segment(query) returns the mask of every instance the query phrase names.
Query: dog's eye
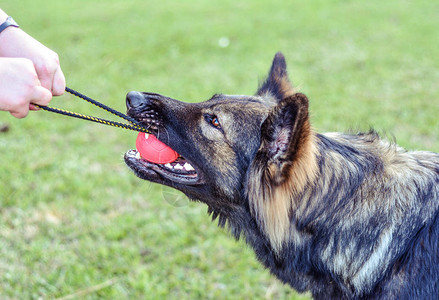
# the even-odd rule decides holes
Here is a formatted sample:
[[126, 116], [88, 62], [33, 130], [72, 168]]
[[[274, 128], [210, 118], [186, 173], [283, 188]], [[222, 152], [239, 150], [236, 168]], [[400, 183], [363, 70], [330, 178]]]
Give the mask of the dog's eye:
[[218, 119], [215, 115], [205, 115], [205, 118], [208, 123], [212, 126], [218, 129], [221, 129], [221, 126]]
[[219, 122], [217, 118], [218, 117], [214, 117], [211, 121], [211, 123], [214, 127], [219, 128], [221, 127]]

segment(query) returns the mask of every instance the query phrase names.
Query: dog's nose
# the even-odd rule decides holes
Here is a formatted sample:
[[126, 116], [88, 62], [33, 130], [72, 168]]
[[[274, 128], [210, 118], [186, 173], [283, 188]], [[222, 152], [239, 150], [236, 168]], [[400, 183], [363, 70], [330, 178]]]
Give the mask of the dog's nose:
[[143, 105], [144, 105], [144, 97], [142, 93], [140, 92], [134, 91], [132, 91], [128, 93], [126, 97], [126, 104], [128, 108], [137, 108]]

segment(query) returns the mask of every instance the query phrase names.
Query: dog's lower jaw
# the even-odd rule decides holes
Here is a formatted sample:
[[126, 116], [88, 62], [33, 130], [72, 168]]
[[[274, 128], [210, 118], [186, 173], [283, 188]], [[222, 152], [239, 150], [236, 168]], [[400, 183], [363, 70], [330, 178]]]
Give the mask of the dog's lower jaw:
[[139, 178], [150, 181], [166, 185], [175, 187], [175, 185], [194, 185], [199, 184], [202, 182], [198, 172], [192, 170], [185, 172], [173, 172], [171, 168], [168, 168], [163, 165], [152, 163], [138, 157], [136, 150], [130, 150], [125, 153], [124, 159], [126, 163], [134, 172]]

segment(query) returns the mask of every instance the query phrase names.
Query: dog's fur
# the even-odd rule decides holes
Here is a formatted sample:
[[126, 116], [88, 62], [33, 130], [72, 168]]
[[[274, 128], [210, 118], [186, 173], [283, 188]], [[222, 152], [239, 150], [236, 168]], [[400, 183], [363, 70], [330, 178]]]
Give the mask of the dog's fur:
[[135, 157], [136, 151], [131, 149], [125, 156], [126, 162], [140, 178], [170, 186], [182, 191], [190, 198], [207, 204], [209, 213], [223, 226], [227, 224], [236, 239], [244, 236], [247, 243], [255, 250], [257, 257], [274, 275], [300, 292], [310, 291], [315, 299], [439, 299], [439, 209], [439, 155], [431, 152], [408, 152], [394, 144], [381, 139], [374, 131], [356, 135], [337, 133], [318, 134], [311, 129], [308, 113], [308, 100], [306, 96], [295, 92], [288, 79], [285, 60], [280, 52], [275, 57], [268, 77], [254, 96], [236, 96], [216, 95], [207, 101], [195, 104], [184, 103], [158, 94], [130, 92], [127, 97], [128, 114], [150, 127], [151, 131], [181, 155], [180, 163], [188, 162], [196, 171], [177, 170], [167, 166], [153, 164]]

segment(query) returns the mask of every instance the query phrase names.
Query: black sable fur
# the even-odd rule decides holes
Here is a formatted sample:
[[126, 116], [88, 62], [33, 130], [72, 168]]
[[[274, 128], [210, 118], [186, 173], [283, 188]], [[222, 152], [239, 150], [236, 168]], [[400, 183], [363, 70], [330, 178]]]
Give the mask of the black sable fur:
[[[321, 134], [312, 131], [309, 123], [308, 100], [304, 94], [295, 93], [288, 79], [285, 58], [277, 52], [268, 76], [254, 96], [230, 96], [218, 94], [207, 101], [195, 104], [185, 103], [156, 94], [132, 92], [127, 96], [128, 114], [152, 126], [155, 134], [179, 153], [194, 167], [198, 175], [198, 181], [189, 183], [165, 178], [127, 152], [125, 161], [140, 178], [170, 186], [182, 191], [192, 199], [207, 204], [208, 212], [221, 227], [227, 226], [236, 239], [243, 238], [254, 250], [258, 260], [278, 278], [300, 292], [310, 291], [315, 299], [439, 299], [439, 154], [422, 151], [409, 152], [380, 138], [375, 132], [352, 134], [333, 133]], [[215, 116], [221, 126], [220, 131], [206, 121], [205, 115]]]

